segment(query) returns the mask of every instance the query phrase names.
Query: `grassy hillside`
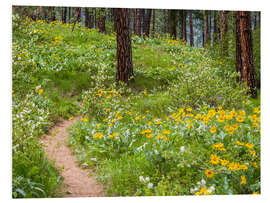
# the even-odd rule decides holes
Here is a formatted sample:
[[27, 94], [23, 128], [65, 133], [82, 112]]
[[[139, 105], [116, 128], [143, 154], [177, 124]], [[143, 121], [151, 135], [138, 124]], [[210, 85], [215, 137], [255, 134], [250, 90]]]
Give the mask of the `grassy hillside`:
[[54, 190], [61, 185], [61, 178], [53, 163], [48, 162], [38, 141], [59, 118], [70, 119], [76, 115], [83, 114], [83, 119], [72, 127], [69, 142], [83, 167], [91, 167], [95, 169], [100, 181], [106, 185], [108, 195], [168, 195], [237, 194], [258, 192], [260, 188], [260, 114], [259, 99], [251, 100], [246, 94], [246, 88], [236, 81], [237, 74], [233, 71], [229, 62], [216, 57], [213, 52], [203, 48], [188, 47], [185, 43], [162, 37], [143, 39], [132, 35], [132, 50], [134, 70], [134, 77], [126, 84], [115, 82], [116, 68], [116, 33], [101, 34], [95, 29], [90, 29], [77, 25], [72, 33], [72, 25], [55, 22], [48, 24], [42, 21], [33, 22], [28, 19], [24, 20], [14, 16], [13, 23], [12, 56], [13, 108], [13, 197], [51, 197], [57, 195]]

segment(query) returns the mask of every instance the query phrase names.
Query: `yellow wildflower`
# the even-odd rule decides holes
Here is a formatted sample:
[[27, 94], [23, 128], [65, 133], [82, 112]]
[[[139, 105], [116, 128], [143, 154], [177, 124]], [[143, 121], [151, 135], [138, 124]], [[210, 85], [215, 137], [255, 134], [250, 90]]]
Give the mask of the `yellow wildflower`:
[[154, 122], [157, 126], [158, 125], [162, 124], [162, 121], [156, 121]]
[[214, 171], [210, 170], [205, 170], [205, 174], [207, 177], [208, 178], [212, 178], [214, 175]]
[[44, 92], [43, 89], [39, 89], [39, 93], [40, 95]]
[[163, 138], [163, 139], [167, 141], [168, 139], [168, 137], [164, 135]]
[[224, 159], [221, 160], [221, 165], [224, 166], [228, 165], [229, 161]]
[[250, 143], [246, 143], [245, 146], [248, 148], [253, 148], [254, 146], [254, 145]]
[[75, 117], [72, 116], [67, 120], [71, 120]]
[[81, 118], [80, 120], [84, 122], [88, 122], [88, 118]]
[[211, 134], [212, 133], [216, 133], [216, 127], [214, 126], [213, 125], [210, 129]]
[[246, 177], [245, 176], [241, 176], [241, 180], [240, 184], [246, 184]]
[[160, 134], [159, 133], [156, 137], [156, 139], [158, 139], [162, 138], [162, 135]]
[[163, 134], [167, 135], [171, 134], [171, 131], [169, 130], [165, 130], [164, 129]]
[[210, 158], [210, 162], [213, 164], [217, 165], [219, 163], [220, 159], [221, 158], [214, 154], [211, 154]]
[[241, 116], [237, 116], [236, 119], [238, 122], [243, 122], [244, 120], [245, 119]]
[[153, 136], [153, 134], [149, 134], [145, 137], [150, 138], [154, 137]]
[[94, 139], [95, 138], [101, 139], [103, 137], [102, 133], [95, 133], [94, 135]]
[[256, 151], [255, 150], [251, 150], [249, 151], [252, 156], [256, 156]]

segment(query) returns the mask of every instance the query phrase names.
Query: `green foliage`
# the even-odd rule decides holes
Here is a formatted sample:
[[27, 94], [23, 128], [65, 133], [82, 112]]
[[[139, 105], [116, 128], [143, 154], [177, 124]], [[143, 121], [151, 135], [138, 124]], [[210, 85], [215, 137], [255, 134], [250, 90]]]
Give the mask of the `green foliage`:
[[[83, 167], [96, 167], [100, 182], [107, 185], [107, 195], [131, 196], [160, 195], [219, 194], [247, 194], [260, 191], [260, 103], [258, 99], [250, 99], [246, 94], [246, 89], [236, 82], [236, 76], [232, 54], [226, 57], [221, 57], [220, 53], [214, 49], [189, 47], [183, 42], [172, 40], [168, 36], [143, 39], [132, 35], [134, 77], [127, 83], [115, 82], [116, 68], [116, 40], [115, 33], [101, 34], [95, 29], [88, 29], [76, 24], [75, 32], [71, 32], [72, 25], [58, 22], [46, 23], [42, 21], [33, 22], [28, 19], [21, 20], [18, 16], [13, 18], [12, 67], [13, 91], [13, 133], [13, 197], [52, 197], [56, 195], [55, 189], [61, 185], [61, 179], [53, 164], [47, 160], [38, 141], [60, 117], [67, 118], [81, 113], [85, 117], [74, 125], [70, 134], [69, 142]], [[232, 163], [246, 165], [248, 169], [235, 170], [237, 165], [230, 165], [214, 164], [209, 160], [213, 154]], [[215, 170], [213, 178], [206, 177], [205, 170]], [[226, 152], [212, 147], [221, 142]], [[255, 64], [259, 65], [259, 52], [255, 51]], [[232, 53], [232, 34], [230, 33], [229, 53]], [[240, 184], [241, 176], [245, 176], [247, 184]], [[211, 133], [211, 127], [215, 127], [216, 132]], [[231, 119], [230, 112], [237, 112]], [[74, 98], [82, 102], [80, 107]], [[238, 116], [243, 114], [243, 121]], [[260, 49], [255, 45], [254, 50]]]

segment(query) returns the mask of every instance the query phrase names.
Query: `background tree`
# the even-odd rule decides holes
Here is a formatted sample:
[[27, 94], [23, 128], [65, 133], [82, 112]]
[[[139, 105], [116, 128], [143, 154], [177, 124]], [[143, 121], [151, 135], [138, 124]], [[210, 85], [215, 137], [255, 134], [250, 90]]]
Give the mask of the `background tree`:
[[151, 16], [152, 9], [144, 9], [143, 24], [143, 33], [144, 33], [143, 37], [146, 38], [144, 37], [149, 37], [150, 30], [150, 26]]
[[169, 28], [170, 36], [174, 39], [178, 38], [175, 36], [177, 35], [176, 28], [177, 23], [176, 20], [177, 14], [177, 10], [169, 10]]
[[209, 25], [209, 11], [205, 11], [205, 44], [209, 45], [210, 40]]
[[194, 46], [194, 39], [193, 36], [194, 38], [193, 33], [193, 24], [192, 11], [189, 11], [189, 18], [190, 32], [190, 46]]
[[140, 37], [141, 35], [141, 12], [142, 14], [141, 9], [135, 9], [134, 16], [134, 20], [135, 30], [134, 30], [136, 35]]
[[155, 9], [153, 9], [152, 12], [153, 13], [152, 18], [152, 37], [156, 36], [155, 35]]
[[187, 36], [186, 25], [186, 21], [187, 11], [183, 11], [183, 31], [184, 41], [187, 42]]
[[239, 81], [243, 78], [242, 69], [241, 51], [240, 36], [240, 17], [239, 12], [235, 12], [235, 26], [236, 42], [236, 70], [240, 75], [239, 79], [238, 77], [237, 80]]
[[257, 96], [256, 83], [253, 52], [253, 41], [252, 36], [251, 21], [250, 12], [246, 11], [239, 11], [237, 14], [239, 20], [238, 19], [237, 24], [239, 21], [239, 27], [240, 33], [241, 34], [236, 36], [241, 38], [238, 40], [240, 41], [240, 45], [241, 51], [240, 49], [241, 60], [241, 64], [242, 78], [241, 78], [246, 84], [249, 87], [251, 96], [255, 97]]
[[228, 11], [222, 11], [221, 14], [221, 25], [220, 34], [220, 38], [222, 45], [222, 52], [224, 56], [227, 56], [228, 54], [228, 42], [226, 38], [227, 33], [228, 29], [228, 25], [227, 21]]
[[213, 24], [214, 22], [213, 34], [214, 42], [217, 42], [218, 38], [218, 30], [217, 17], [218, 11], [214, 11], [214, 20]]
[[104, 33], [106, 32], [105, 23], [105, 8], [99, 8], [98, 11], [98, 24], [99, 32]]
[[131, 41], [129, 26], [130, 24], [130, 10], [126, 8], [118, 8], [116, 11], [116, 17], [117, 37], [117, 67], [116, 80], [119, 81], [127, 82], [133, 74], [132, 54]]

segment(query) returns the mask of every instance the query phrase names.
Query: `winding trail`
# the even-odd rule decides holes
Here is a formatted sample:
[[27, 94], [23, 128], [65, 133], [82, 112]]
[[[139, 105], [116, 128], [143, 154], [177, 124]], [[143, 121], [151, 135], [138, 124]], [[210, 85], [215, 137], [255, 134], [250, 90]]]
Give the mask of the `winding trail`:
[[100, 197], [105, 196], [105, 192], [101, 184], [96, 181], [95, 177], [89, 177], [89, 169], [83, 169], [78, 165], [76, 157], [72, 153], [72, 149], [70, 149], [65, 141], [68, 137], [67, 128], [72, 126], [74, 123], [80, 119], [80, 117], [76, 117], [71, 120], [65, 120], [58, 123], [52, 128], [42, 141], [44, 150], [46, 151], [47, 157], [50, 160], [55, 160], [55, 164], [58, 169], [60, 168], [60, 173], [64, 180], [64, 186], [63, 190], [66, 192], [62, 195], [65, 197]]

